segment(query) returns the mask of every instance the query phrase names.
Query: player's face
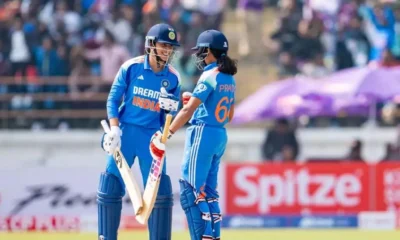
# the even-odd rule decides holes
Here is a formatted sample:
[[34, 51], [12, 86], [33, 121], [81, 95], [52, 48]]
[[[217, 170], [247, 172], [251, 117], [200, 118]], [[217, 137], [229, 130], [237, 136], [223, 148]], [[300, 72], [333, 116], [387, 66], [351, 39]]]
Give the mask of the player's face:
[[209, 49], [207, 48], [202, 48], [204, 47], [200, 48], [191, 56], [195, 59], [195, 63], [199, 70], [203, 70], [204, 68], [207, 64], [206, 60], [209, 54]]
[[155, 48], [157, 52], [157, 54], [163, 61], [168, 62], [169, 59], [171, 58], [174, 51], [174, 47], [172, 45], [165, 43], [159, 43], [157, 42], [155, 46]]

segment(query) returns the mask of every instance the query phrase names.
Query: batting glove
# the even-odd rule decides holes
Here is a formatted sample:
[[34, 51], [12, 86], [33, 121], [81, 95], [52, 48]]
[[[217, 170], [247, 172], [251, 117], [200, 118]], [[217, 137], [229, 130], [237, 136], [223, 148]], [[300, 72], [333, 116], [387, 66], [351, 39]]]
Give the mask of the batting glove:
[[163, 86], [160, 91], [159, 104], [160, 108], [165, 110], [166, 111], [171, 112], [175, 112], [178, 110], [179, 104], [179, 98], [172, 94], [169, 94], [165, 88]]
[[152, 158], [159, 161], [164, 157], [165, 151], [165, 144], [161, 142], [162, 138], [162, 134], [161, 131], [157, 131], [152, 137], [150, 142], [150, 146], [149, 147]]
[[103, 149], [110, 155], [112, 155], [117, 147], [120, 147], [122, 132], [118, 126], [111, 126], [111, 131], [105, 134], [103, 138]]

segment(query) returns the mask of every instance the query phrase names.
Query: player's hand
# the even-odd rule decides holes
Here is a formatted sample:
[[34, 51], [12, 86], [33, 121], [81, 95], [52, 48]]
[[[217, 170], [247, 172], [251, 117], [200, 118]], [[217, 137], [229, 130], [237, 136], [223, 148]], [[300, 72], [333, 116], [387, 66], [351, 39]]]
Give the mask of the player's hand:
[[150, 143], [150, 147], [149, 145], [151, 156], [154, 157], [152, 158], [160, 161], [163, 157], [165, 153], [165, 144], [161, 142], [162, 138], [162, 134], [161, 131], [157, 131], [152, 137]]
[[189, 101], [192, 95], [192, 93], [190, 92], [184, 92], [182, 95], [183, 106], [184, 105], [186, 105]]
[[122, 136], [122, 132], [118, 126], [111, 126], [111, 128], [110, 132], [106, 133], [103, 138], [102, 148], [110, 155], [112, 155], [114, 152], [116, 148], [120, 146], [121, 136]]
[[172, 94], [169, 94], [165, 88], [163, 86], [160, 91], [159, 104], [160, 108], [165, 110], [169, 112], [173, 112], [178, 110], [179, 102], [179, 98]]

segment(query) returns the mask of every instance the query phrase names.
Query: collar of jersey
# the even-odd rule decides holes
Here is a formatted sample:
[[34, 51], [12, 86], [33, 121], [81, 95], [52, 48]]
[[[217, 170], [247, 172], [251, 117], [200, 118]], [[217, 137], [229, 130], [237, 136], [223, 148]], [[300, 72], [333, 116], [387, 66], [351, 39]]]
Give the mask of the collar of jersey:
[[203, 69], [206, 71], [214, 68], [218, 65], [216, 64], [218, 63], [214, 62], [209, 64]]
[[[148, 61], [148, 55], [145, 55], [144, 64], [144, 68], [145, 70], [149, 70], [152, 71], [152, 70]], [[156, 75], [161, 75], [163, 76], [167, 74], [168, 72], [168, 65], [166, 65], [163, 70], [157, 73], [153, 73]]]

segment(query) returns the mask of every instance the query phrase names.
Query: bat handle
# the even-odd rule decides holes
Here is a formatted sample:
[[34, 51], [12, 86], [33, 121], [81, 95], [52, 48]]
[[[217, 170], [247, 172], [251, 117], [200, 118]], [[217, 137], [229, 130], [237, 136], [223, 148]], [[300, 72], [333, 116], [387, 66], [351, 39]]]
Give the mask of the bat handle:
[[171, 114], [167, 114], [166, 116], [166, 120], [164, 125], [162, 137], [162, 143], [165, 143], [167, 140], [169, 133], [169, 128], [172, 121], [172, 116]]
[[109, 126], [106, 120], [103, 120], [99, 123], [101, 123], [101, 125], [103, 128], [106, 134], [107, 133], [111, 131]]

